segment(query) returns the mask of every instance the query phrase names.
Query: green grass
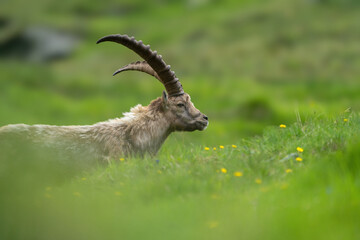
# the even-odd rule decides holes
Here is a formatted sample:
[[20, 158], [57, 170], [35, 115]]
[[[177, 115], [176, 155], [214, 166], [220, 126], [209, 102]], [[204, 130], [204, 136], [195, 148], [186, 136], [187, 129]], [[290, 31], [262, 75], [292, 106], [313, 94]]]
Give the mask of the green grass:
[[[360, 137], [360, 80], [360, 6], [357, 0], [288, 1], [284, 0], [229, 0], [223, 1], [201, 0], [174, 1], [110, 0], [99, 1], [81, 0], [33, 0], [30, 5], [22, 0], [11, 0], [0, 4], [0, 43], [28, 26], [41, 25], [73, 34], [80, 40], [70, 58], [55, 62], [35, 63], [22, 59], [0, 58], [0, 126], [12, 123], [71, 125], [78, 124], [89, 124], [117, 117], [139, 103], [145, 105], [162, 94], [163, 86], [146, 74], [127, 72], [114, 78], [110, 75], [115, 69], [139, 58], [130, 50], [115, 44], [95, 44], [97, 39], [108, 34], [119, 33], [133, 35], [159, 52], [176, 73], [197, 108], [209, 116], [210, 124], [206, 132], [174, 133], [168, 138], [155, 159], [114, 159], [110, 164], [82, 165], [87, 159], [77, 159], [79, 163], [60, 164], [52, 154], [29, 152], [25, 144], [13, 149], [0, 149], [0, 239], [281, 239], [360, 239], [360, 211]], [[234, 177], [234, 172], [242, 171], [243, 177]], [[304, 148], [304, 153], [298, 153], [296, 147]], [[297, 154], [302, 158], [302, 163], [295, 160]], [[287, 124], [286, 128], [279, 128], [279, 124]]]
[[[359, 114], [347, 113], [336, 118], [320, 119], [315, 115], [285, 128], [271, 127], [265, 130], [263, 136], [238, 140], [235, 148], [225, 144], [223, 149], [219, 148], [220, 142], [206, 150], [204, 145], [194, 145], [171, 138], [156, 159], [133, 159], [127, 158], [123, 161], [115, 159], [107, 166], [102, 165], [64, 177], [54, 177], [57, 170], [38, 169], [27, 177], [29, 170], [18, 169], [18, 175], [1, 179], [3, 191], [1, 202], [2, 221], [0, 235], [2, 239], [142, 239], [146, 238], [167, 239], [265, 239], [356, 239], [360, 237], [359, 225], [360, 203], [359, 178], [360, 162]], [[243, 175], [239, 178], [232, 174], [240, 170]], [[303, 161], [295, 161], [296, 156], [302, 157]], [[47, 178], [41, 177], [43, 171], [48, 174]], [[303, 153], [297, 152], [297, 147], [303, 148]], [[286, 169], [291, 169], [292, 173], [287, 173]], [[226, 173], [222, 172], [222, 168], [227, 169]], [[261, 184], [255, 182], [260, 178]], [[30, 183], [25, 179], [32, 179]]]

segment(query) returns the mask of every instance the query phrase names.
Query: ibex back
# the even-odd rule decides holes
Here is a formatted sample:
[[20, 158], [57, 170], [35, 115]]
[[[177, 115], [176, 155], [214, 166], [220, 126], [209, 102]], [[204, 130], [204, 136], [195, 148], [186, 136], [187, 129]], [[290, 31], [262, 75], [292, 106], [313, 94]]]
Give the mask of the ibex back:
[[134, 107], [121, 118], [112, 119], [107, 121], [97, 123], [93, 125], [77, 126], [26, 125], [24, 124], [12, 124], [0, 128], [0, 141], [13, 136], [44, 146], [48, 146], [63, 151], [69, 151], [73, 153], [80, 152], [86, 152], [94, 157], [106, 159], [132, 155], [144, 156], [146, 154], [153, 156], [157, 153], [163, 143], [170, 134], [175, 131], [184, 131], [205, 130], [208, 125], [208, 120], [207, 116], [201, 113], [192, 103], [189, 95], [185, 93], [181, 84], [175, 74], [156, 51], [151, 51], [150, 46], [146, 46], [140, 41], [136, 41], [133, 36], [131, 38], [126, 35], [111, 35], [103, 37], [97, 43], [109, 41], [121, 44], [132, 50], [145, 60], [128, 64], [115, 72], [114, 75], [127, 70], [134, 70], [144, 72], [153, 76], [159, 80], [164, 86], [167, 91], [163, 91], [162, 96], [154, 100], [147, 106], [138, 105]]

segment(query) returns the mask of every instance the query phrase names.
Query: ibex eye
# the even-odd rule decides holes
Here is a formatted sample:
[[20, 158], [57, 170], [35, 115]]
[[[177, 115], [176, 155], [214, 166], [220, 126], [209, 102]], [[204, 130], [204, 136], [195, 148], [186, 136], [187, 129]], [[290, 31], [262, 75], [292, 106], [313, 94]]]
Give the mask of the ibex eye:
[[182, 103], [180, 103], [176, 105], [178, 106], [176, 107], [182, 107], [186, 106]]

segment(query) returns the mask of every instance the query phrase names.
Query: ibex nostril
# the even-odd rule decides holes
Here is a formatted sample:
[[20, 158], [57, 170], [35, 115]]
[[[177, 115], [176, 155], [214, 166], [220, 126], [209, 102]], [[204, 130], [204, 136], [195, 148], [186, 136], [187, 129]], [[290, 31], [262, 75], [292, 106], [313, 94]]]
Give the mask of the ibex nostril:
[[205, 115], [202, 117], [206, 120], [208, 120], [208, 117]]

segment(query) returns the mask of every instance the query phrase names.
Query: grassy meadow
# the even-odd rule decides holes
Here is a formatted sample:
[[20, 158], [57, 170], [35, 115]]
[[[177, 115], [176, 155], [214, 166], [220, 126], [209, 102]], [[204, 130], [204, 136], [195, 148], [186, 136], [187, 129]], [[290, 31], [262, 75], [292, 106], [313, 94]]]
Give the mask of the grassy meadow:
[[[126, 72], [112, 78], [112, 73], [121, 66], [140, 59], [125, 47], [112, 43], [94, 44], [101, 36], [116, 33], [133, 35], [159, 52], [176, 73], [197, 108], [209, 117], [210, 125], [205, 132], [173, 133], [166, 141], [156, 158], [128, 158], [114, 159], [108, 164], [85, 166], [74, 163], [63, 164], [53, 161], [51, 153], [28, 153], [25, 145], [14, 149], [0, 148], [0, 239], [360, 239], [360, 4], [355, 0], [286, 0], [231, 0], [143, 1], [35, 0], [31, 5], [19, 0], [0, 2], [0, 126], [12, 123], [70, 125], [90, 124], [119, 116], [137, 104], [146, 105], [161, 94], [163, 86], [150, 76], [136, 72]], [[25, 44], [11, 39], [19, 39], [33, 26], [52, 29], [75, 38], [72, 53], [60, 59], [35, 59], [24, 51]]]

